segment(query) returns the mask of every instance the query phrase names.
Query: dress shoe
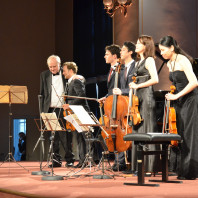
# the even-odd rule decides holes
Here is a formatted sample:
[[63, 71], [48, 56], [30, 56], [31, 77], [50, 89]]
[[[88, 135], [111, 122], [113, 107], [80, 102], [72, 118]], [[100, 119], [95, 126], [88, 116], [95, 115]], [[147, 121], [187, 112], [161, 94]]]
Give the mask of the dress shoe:
[[112, 166], [113, 171], [117, 172], [118, 171], [125, 171], [126, 169], [126, 165], [124, 164], [119, 164], [121, 165], [116, 166], [118, 165], [113, 166], [115, 165]]
[[[61, 167], [63, 165], [60, 163], [53, 163], [53, 168], [57, 167]], [[52, 168], [52, 164], [51, 164], [47, 167]]]
[[79, 162], [78, 164], [73, 167], [75, 168], [81, 168], [83, 165], [83, 163]]
[[121, 172], [124, 174], [131, 174], [135, 173], [131, 170], [126, 170]]
[[180, 180], [196, 180], [196, 178], [194, 177], [188, 177], [178, 176], [177, 179]]
[[65, 167], [73, 167], [74, 165], [74, 163], [72, 162], [68, 163], [68, 161], [65, 165]]

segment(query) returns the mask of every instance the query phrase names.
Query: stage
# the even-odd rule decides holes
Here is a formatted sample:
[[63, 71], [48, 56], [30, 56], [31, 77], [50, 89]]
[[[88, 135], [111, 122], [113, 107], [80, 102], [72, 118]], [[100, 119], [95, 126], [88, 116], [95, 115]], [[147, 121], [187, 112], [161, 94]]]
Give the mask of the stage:
[[[166, 198], [170, 197], [179, 198], [193, 198], [198, 197], [198, 180], [184, 180], [182, 184], [166, 183], [157, 183], [161, 185], [159, 187], [137, 186], [127, 186], [122, 183], [128, 182], [137, 183], [137, 177], [129, 174], [128, 175], [120, 173], [114, 172], [117, 175], [112, 179], [94, 179], [93, 176], [68, 177], [67, 175], [70, 175], [80, 169], [67, 168], [63, 167], [57, 168], [54, 169], [54, 174], [63, 176], [64, 180], [54, 181], [48, 181], [42, 180], [43, 175], [32, 175], [32, 171], [39, 171], [39, 162], [20, 162], [18, 163], [30, 171], [24, 169], [17, 164], [13, 162], [5, 162], [0, 167], [0, 197], [7, 198], [29, 197], [42, 198], [46, 197], [51, 198], [62, 198], [66, 197], [71, 198], [100, 198], [104, 197], [121, 198], [121, 197], [128, 198], [126, 197], [135, 198]], [[78, 173], [77, 175], [83, 174], [100, 175], [102, 174], [102, 171], [93, 167], [87, 167]], [[145, 177], [145, 183], [152, 183], [147, 180], [152, 179], [161, 179], [161, 175], [157, 175], [154, 177]], [[176, 176], [169, 176], [169, 180], [176, 180]], [[46, 167], [47, 168], [42, 169], [48, 171], [52, 170]], [[99, 170], [94, 173], [90, 173], [95, 170], [93, 169]], [[45, 161], [42, 165], [46, 165]], [[109, 172], [107, 173], [114, 174]]]

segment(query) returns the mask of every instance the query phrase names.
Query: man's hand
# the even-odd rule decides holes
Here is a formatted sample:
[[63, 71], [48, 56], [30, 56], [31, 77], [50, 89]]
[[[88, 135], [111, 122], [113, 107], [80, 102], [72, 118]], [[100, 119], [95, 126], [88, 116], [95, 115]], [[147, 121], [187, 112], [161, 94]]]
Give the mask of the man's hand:
[[113, 90], [113, 94], [120, 95], [122, 94], [121, 90], [118, 88], [114, 88]]
[[85, 78], [81, 75], [77, 75], [76, 73], [73, 77], [73, 80], [77, 79], [83, 81], [81, 82], [85, 83]]
[[100, 103], [104, 103], [106, 99], [106, 97], [101, 97], [103, 98], [98, 99], [99, 104]]
[[63, 106], [62, 106], [64, 110], [69, 109], [69, 104], [63, 104]]

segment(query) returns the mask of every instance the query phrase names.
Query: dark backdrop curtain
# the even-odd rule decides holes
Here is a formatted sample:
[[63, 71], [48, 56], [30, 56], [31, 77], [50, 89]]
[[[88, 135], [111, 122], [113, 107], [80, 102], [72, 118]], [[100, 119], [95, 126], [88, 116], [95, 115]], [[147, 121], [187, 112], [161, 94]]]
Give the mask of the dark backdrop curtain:
[[[105, 62], [104, 58], [105, 50], [105, 46], [112, 44], [112, 20], [105, 12], [102, 0], [74, 0], [74, 62], [76, 62], [79, 68], [78, 73], [84, 76], [90, 83], [89, 79], [95, 77], [102, 75], [106, 75], [109, 71], [109, 67]], [[97, 80], [97, 84], [93, 82], [92, 84], [88, 83], [86, 87], [87, 91], [87, 97], [97, 97], [96, 92], [96, 88], [98, 84], [99, 98], [103, 96], [107, 93], [106, 82], [102, 82]], [[97, 110], [94, 108], [99, 105], [94, 102], [89, 102], [92, 111], [97, 114]]]

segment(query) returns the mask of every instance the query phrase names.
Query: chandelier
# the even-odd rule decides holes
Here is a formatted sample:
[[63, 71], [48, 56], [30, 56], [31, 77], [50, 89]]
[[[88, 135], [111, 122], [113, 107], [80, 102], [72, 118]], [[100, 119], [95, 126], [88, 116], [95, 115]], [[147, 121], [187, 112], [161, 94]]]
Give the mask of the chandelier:
[[104, 8], [105, 9], [107, 14], [111, 17], [113, 17], [116, 11], [116, 10], [120, 9], [121, 11], [122, 13], [123, 11], [125, 18], [127, 15], [127, 6], [128, 8], [131, 4], [132, 6], [132, 0], [103, 0]]

